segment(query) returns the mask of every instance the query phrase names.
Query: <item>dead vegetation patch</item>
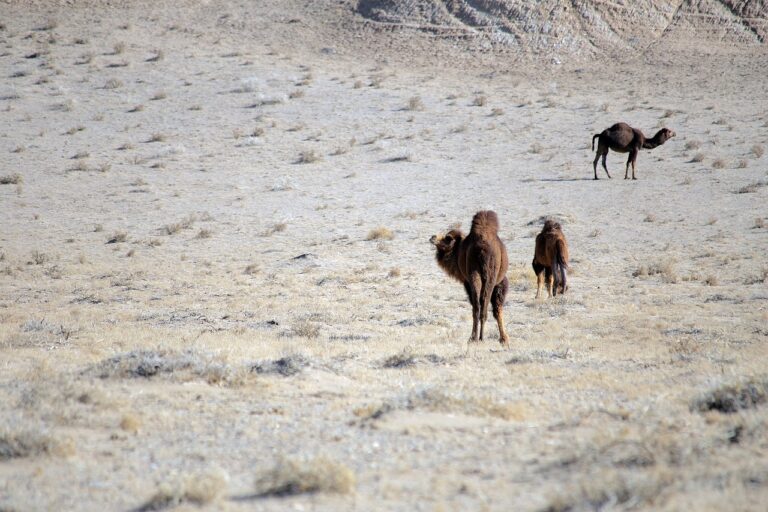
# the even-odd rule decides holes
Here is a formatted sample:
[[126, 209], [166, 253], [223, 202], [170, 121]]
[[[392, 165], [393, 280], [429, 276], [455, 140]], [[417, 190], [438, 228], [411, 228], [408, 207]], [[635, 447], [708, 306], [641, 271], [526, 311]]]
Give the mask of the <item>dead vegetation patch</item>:
[[382, 368], [405, 368], [414, 367], [420, 364], [444, 364], [446, 359], [436, 354], [429, 354], [421, 355], [415, 354], [409, 351], [404, 351], [391, 356], [385, 359], [382, 364]]
[[5, 461], [13, 459], [39, 456], [44, 455], [52, 455], [65, 456], [74, 453], [74, 447], [70, 441], [58, 440], [41, 431], [26, 429], [17, 429], [6, 426], [0, 428], [0, 461]]
[[226, 491], [228, 485], [229, 477], [224, 471], [218, 470], [193, 474], [182, 475], [166, 482], [161, 483], [153, 496], [139, 508], [135, 509], [136, 512], [142, 512], [157, 511], [179, 506], [185, 503], [189, 503], [199, 506], [210, 504], [220, 499]]
[[183, 381], [201, 379], [211, 384], [228, 385], [232, 386], [243, 384], [247, 373], [244, 368], [236, 367], [227, 363], [222, 357], [207, 353], [190, 350], [180, 352], [164, 349], [155, 350], [138, 350], [115, 355], [85, 369], [81, 374], [104, 379], [170, 377]]
[[285, 377], [296, 375], [305, 369], [311, 366], [311, 361], [303, 355], [291, 355], [270, 361], [262, 361], [255, 364], [251, 367], [251, 371], [261, 374], [278, 374]]
[[764, 403], [768, 400], [768, 378], [762, 377], [755, 377], [735, 382], [722, 384], [711, 389], [693, 401], [691, 409], [699, 412], [714, 411], [730, 414], [743, 410], [755, 408]]
[[318, 457], [307, 461], [291, 459], [282, 459], [278, 461], [274, 468], [259, 476], [256, 481], [256, 498], [273, 497], [281, 497], [305, 494], [323, 493], [348, 494], [354, 491], [355, 485], [355, 476], [351, 469], [345, 465], [324, 457]]

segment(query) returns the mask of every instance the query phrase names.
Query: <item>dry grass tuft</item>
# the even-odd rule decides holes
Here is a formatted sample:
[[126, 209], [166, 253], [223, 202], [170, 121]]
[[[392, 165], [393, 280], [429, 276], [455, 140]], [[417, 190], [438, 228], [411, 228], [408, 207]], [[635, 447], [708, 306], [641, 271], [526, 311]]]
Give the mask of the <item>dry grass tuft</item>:
[[187, 381], [191, 379], [202, 379], [210, 384], [234, 386], [243, 384], [247, 373], [245, 368], [233, 367], [217, 356], [202, 352], [187, 350], [183, 352], [161, 349], [155, 350], [138, 350], [120, 354], [104, 360], [91, 366], [83, 371], [84, 375], [105, 379], [126, 378], [150, 378], [162, 376], [173, 377], [182, 381]]
[[674, 261], [670, 259], [669, 260], [661, 261], [649, 264], [644, 264], [639, 267], [632, 273], [633, 277], [642, 277], [660, 275], [662, 276], [662, 280], [667, 283], [678, 283], [678, 276], [675, 270]]
[[301, 355], [291, 355], [276, 360], [268, 361], [263, 361], [256, 363], [251, 367], [251, 371], [261, 374], [278, 374], [286, 377], [295, 375], [311, 365], [309, 359]]
[[686, 142], [685, 146], [685, 150], [690, 150], [699, 149], [701, 146], [701, 142], [697, 140], [691, 140]]
[[244, 270], [244, 274], [249, 275], [255, 275], [259, 273], [260, 273], [261, 269], [260, 270], [260, 265], [256, 263], [251, 263], [246, 266]]
[[15, 184], [17, 185], [23, 183], [23, 179], [21, 175], [17, 173], [13, 173], [8, 175], [0, 176], [0, 185], [11, 184]]
[[166, 135], [162, 133], [156, 132], [157, 133], [153, 133], [147, 141], [147, 143], [162, 142], [166, 140]]
[[478, 95], [473, 99], [472, 106], [481, 107], [486, 105], [487, 103], [487, 97], [484, 95]]
[[764, 147], [761, 145], [757, 144], [752, 146], [751, 151], [753, 155], [757, 158], [761, 158], [763, 155], [765, 151], [764, 152]]
[[694, 155], [690, 161], [691, 162], [695, 163], [699, 163], [704, 161], [706, 157], [703, 153], [700, 152], [695, 155]]
[[179, 506], [184, 503], [191, 503], [198, 506], [208, 505], [222, 498], [228, 488], [229, 476], [222, 470], [212, 470], [201, 473], [181, 476], [159, 485], [157, 492], [143, 505], [135, 510], [139, 512], [157, 511]]
[[414, 96], [409, 99], [408, 104], [406, 110], [415, 111], [422, 111], [426, 108], [420, 96]]
[[111, 237], [109, 237], [106, 243], [108, 244], [121, 243], [126, 242], [127, 240], [127, 233], [123, 231], [119, 231], [114, 233]]
[[32, 457], [43, 455], [51, 455], [66, 456], [74, 453], [74, 445], [69, 441], [60, 441], [42, 432], [34, 430], [9, 428], [10, 427], [0, 427], [0, 461], [6, 461], [12, 459]]
[[124, 84], [121, 80], [113, 78], [108, 80], [107, 81], [104, 86], [104, 89], [116, 89], [122, 87]]
[[168, 235], [173, 235], [183, 230], [191, 228], [197, 219], [195, 215], [189, 215], [180, 221], [175, 223], [169, 224], [162, 228], [164, 232]]
[[725, 160], [721, 158], [718, 158], [713, 161], [712, 166], [712, 167], [716, 169], [720, 169], [725, 168], [727, 164]]
[[321, 160], [322, 156], [317, 152], [313, 150], [307, 150], [300, 153], [296, 163], [303, 164], [313, 163]]
[[715, 410], [727, 414], [735, 413], [741, 410], [751, 409], [768, 401], [768, 378], [763, 377], [759, 378], [755, 377], [734, 382], [722, 384], [710, 390], [694, 400], [691, 406], [691, 410], [702, 412]]
[[375, 240], [390, 240], [394, 239], [394, 233], [389, 229], [385, 227], [378, 227], [371, 230], [367, 235], [366, 240], [370, 241]]
[[257, 478], [256, 483], [257, 496], [262, 497], [276, 496], [278, 497], [312, 493], [325, 493], [348, 494], [354, 491], [355, 485], [355, 475], [347, 466], [324, 457], [318, 457], [307, 461], [284, 459], [279, 460], [275, 467]]

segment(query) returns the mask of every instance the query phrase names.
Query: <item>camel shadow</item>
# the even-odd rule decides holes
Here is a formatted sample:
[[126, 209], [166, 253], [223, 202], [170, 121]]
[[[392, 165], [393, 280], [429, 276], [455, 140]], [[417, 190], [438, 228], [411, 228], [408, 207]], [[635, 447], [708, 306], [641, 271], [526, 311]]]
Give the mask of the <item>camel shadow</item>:
[[590, 177], [582, 177], [578, 178], [545, 178], [539, 179], [536, 181], [545, 182], [564, 182], [587, 181], [594, 181], [594, 179]]

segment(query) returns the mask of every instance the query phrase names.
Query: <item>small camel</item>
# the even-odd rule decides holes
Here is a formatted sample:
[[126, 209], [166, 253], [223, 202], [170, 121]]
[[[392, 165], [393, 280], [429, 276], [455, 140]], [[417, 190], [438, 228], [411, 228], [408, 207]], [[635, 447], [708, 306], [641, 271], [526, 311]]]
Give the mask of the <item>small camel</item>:
[[472, 335], [468, 342], [477, 342], [483, 340], [484, 324], [487, 318], [488, 306], [491, 301], [493, 314], [498, 324], [500, 345], [509, 348], [509, 338], [505, 330], [503, 316], [503, 308], [509, 284], [506, 274], [508, 267], [508, 255], [504, 244], [498, 236], [499, 223], [496, 213], [492, 211], [478, 211], [473, 218], [470, 233], [466, 237], [459, 229], [454, 229], [443, 235], [432, 236], [430, 242], [436, 247], [436, 259], [439, 266], [450, 276], [463, 284], [473, 310], [473, 322]]
[[592, 139], [592, 150], [594, 150], [594, 142], [598, 137], [598, 149], [593, 163], [594, 179], [598, 179], [596, 168], [598, 161], [602, 155], [602, 165], [607, 175], [611, 178], [606, 165], [606, 160], [609, 149], [622, 153], [629, 153], [625, 173], [625, 179], [628, 179], [629, 166], [632, 165], [632, 179], [635, 180], [635, 165], [637, 156], [640, 149], [653, 149], [665, 143], [669, 139], [676, 136], [676, 132], [663, 127], [651, 139], [647, 139], [640, 130], [631, 127], [625, 123], [617, 123], [599, 134], [595, 134]]
[[535, 299], [539, 299], [545, 279], [547, 284], [548, 297], [555, 296], [559, 293], [564, 293], [567, 289], [566, 271], [569, 257], [568, 245], [560, 224], [552, 220], [547, 220], [541, 232], [536, 236], [535, 245], [535, 252], [532, 265], [537, 277], [537, 291]]

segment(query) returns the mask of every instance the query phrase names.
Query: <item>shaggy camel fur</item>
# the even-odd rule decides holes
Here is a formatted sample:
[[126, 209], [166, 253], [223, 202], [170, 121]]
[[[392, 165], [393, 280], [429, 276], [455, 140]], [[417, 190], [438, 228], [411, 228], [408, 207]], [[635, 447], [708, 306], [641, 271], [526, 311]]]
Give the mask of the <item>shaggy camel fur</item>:
[[532, 265], [537, 277], [537, 287], [536, 300], [540, 297], [543, 284], [546, 278], [548, 297], [566, 292], [567, 286], [566, 272], [569, 257], [568, 245], [559, 223], [547, 219], [541, 232], [537, 235], [535, 243], [535, 252]]
[[509, 338], [505, 330], [503, 316], [503, 308], [509, 284], [506, 275], [508, 264], [508, 255], [504, 244], [498, 236], [499, 225], [497, 215], [492, 211], [480, 211], [474, 215], [469, 235], [465, 236], [460, 230], [454, 229], [442, 236], [438, 235], [431, 237], [430, 242], [435, 246], [437, 263], [449, 276], [463, 283], [473, 310], [473, 326], [470, 342], [483, 341], [484, 325], [487, 318], [488, 306], [492, 302], [493, 315], [498, 324], [501, 346], [509, 347]]
[[602, 165], [609, 178], [611, 177], [607, 170], [606, 161], [609, 149], [622, 153], [629, 153], [625, 173], [625, 179], [628, 179], [629, 166], [632, 165], [632, 179], [635, 180], [635, 165], [637, 156], [640, 149], [653, 149], [663, 144], [669, 139], [676, 135], [674, 131], [664, 128], [658, 131], [652, 139], [647, 139], [640, 130], [631, 127], [625, 123], [617, 123], [599, 134], [595, 134], [592, 139], [592, 150], [594, 150], [594, 144], [596, 137], [598, 141], [598, 149], [593, 163], [594, 179], [598, 179], [596, 168], [598, 161], [602, 155]]

